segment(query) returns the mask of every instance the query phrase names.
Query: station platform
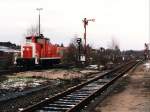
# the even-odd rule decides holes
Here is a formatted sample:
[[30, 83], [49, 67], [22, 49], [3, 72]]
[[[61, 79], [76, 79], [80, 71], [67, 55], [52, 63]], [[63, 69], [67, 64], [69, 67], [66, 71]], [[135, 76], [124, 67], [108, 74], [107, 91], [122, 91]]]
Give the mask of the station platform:
[[150, 112], [150, 62], [144, 62], [144, 63], [138, 66], [133, 70], [129, 72], [121, 82], [122, 83], [119, 83], [113, 92], [108, 95], [108, 96], [93, 109], [93, 112]]

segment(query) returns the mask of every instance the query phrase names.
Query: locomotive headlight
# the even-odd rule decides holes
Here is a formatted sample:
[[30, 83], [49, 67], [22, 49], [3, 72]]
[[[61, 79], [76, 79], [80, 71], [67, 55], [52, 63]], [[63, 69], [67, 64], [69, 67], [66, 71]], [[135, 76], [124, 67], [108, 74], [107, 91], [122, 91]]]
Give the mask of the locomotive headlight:
[[29, 48], [26, 48], [27, 51], [29, 51]]

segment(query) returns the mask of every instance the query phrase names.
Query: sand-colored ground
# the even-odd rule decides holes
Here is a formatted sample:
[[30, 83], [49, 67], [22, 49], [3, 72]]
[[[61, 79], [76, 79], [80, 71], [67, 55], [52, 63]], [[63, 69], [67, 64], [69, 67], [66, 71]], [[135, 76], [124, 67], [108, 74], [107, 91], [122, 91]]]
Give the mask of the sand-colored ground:
[[59, 79], [57, 78], [62, 79], [69, 79], [80, 78], [84, 76], [89, 74], [90, 73], [95, 73], [99, 71], [95, 70], [80, 70], [82, 71], [76, 70], [70, 70], [56, 69], [53, 69], [49, 70], [44, 70], [39, 72], [37, 71], [31, 71], [19, 73], [16, 74], [16, 76], [20, 76], [33, 77], [33, 76], [36, 77], [41, 77], [51, 79]]
[[[127, 80], [124, 80], [126, 81], [122, 83], [126, 83], [124, 86], [124, 84], [115, 90], [117, 92], [108, 97], [92, 111], [99, 112], [150, 112], [150, 64], [146, 63], [146, 64], [141, 65], [136, 68], [134, 72], [130, 73], [127, 77]], [[119, 90], [120, 88], [121, 90], [121, 91]], [[122, 89], [123, 87], [123, 91]]]

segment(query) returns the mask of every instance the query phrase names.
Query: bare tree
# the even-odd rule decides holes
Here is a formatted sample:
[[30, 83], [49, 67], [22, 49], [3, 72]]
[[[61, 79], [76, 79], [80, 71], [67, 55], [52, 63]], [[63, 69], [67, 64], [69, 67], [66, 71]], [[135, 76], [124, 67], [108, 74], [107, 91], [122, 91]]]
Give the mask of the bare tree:
[[113, 49], [111, 50], [119, 49], [119, 43], [116, 38], [112, 38], [110, 44], [108, 45], [108, 49]]
[[122, 59], [120, 50], [119, 46], [119, 42], [114, 38], [112, 38], [111, 42], [108, 46], [108, 48], [107, 53], [108, 53], [110, 58], [113, 63], [119, 63], [121, 60]]
[[63, 63], [71, 64], [75, 64], [77, 56], [77, 49], [76, 40], [75, 42], [76, 38], [72, 38], [71, 41], [68, 46], [66, 52], [65, 50], [64, 56]]
[[38, 35], [39, 31], [39, 29], [38, 25], [31, 25], [28, 29], [27, 27], [26, 33], [23, 35], [25, 36]]
[[[78, 60], [79, 56], [78, 58], [79, 54], [79, 48], [78, 49], [79, 46], [77, 42], [77, 37], [73, 37], [75, 38], [72, 38], [69, 44], [65, 53], [64, 52], [64, 57], [63, 62], [68, 64], [69, 63], [73, 64], [77, 64]], [[84, 52], [83, 48], [83, 44], [82, 43], [80, 47], [82, 48], [80, 50], [82, 51], [80, 53], [83, 54]]]

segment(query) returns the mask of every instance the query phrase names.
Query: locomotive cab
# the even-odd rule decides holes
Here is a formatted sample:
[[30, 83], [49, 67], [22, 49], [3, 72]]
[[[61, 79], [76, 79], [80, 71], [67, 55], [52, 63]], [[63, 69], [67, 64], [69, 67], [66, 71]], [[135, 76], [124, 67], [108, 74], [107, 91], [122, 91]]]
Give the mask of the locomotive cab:
[[35, 63], [35, 48], [36, 50], [35, 45], [35, 37], [34, 36], [30, 36], [25, 38], [25, 44], [24, 42], [21, 46], [21, 56], [16, 58], [16, 61], [17, 65], [22, 66], [33, 66]]

